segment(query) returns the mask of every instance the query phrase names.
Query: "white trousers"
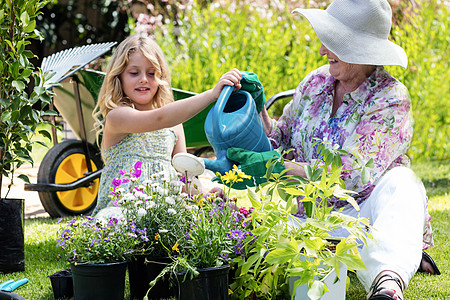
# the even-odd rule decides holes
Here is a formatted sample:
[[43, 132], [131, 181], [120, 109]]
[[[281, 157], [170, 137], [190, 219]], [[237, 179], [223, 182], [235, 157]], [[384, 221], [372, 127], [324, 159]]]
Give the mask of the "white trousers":
[[[357, 271], [357, 277], [368, 292], [371, 285], [376, 276], [383, 270], [390, 270], [399, 274], [406, 286], [417, 270], [421, 261], [423, 241], [423, 234], [425, 222], [427, 201], [425, 188], [422, 183], [410, 169], [405, 167], [397, 167], [387, 172], [379, 181], [370, 196], [360, 206], [360, 213], [349, 205], [344, 208], [343, 213], [355, 217], [359, 216], [368, 218], [373, 228], [371, 232], [373, 239], [367, 239], [367, 246], [362, 247], [361, 257], [367, 269], [366, 271]], [[334, 232], [333, 235], [340, 236], [348, 236], [346, 232]]]

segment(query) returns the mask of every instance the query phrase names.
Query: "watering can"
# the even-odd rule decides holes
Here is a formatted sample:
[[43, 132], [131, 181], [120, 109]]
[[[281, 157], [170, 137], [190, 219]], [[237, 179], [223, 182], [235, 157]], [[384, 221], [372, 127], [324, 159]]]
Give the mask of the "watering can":
[[205, 168], [223, 174], [233, 168], [233, 163], [227, 157], [227, 149], [233, 147], [238, 147], [247, 150], [258, 152], [272, 151], [273, 149], [265, 133], [263, 124], [258, 114], [253, 98], [248, 92], [241, 90], [233, 92], [234, 86], [225, 86], [222, 91], [217, 101], [206, 116], [204, 128], [206, 136], [214, 151], [216, 156], [216, 160], [204, 158]]

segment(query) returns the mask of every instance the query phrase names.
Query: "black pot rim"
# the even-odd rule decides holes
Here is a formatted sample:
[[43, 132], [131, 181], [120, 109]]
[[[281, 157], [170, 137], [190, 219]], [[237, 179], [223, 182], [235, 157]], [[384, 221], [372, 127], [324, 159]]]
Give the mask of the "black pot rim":
[[[224, 265], [223, 265], [215, 267], [211, 267], [199, 269], [196, 270], [200, 272], [205, 272], [213, 270], [219, 270], [226, 269], [232, 267], [228, 264]], [[187, 273], [188, 271], [186, 270], [182, 270], [184, 271], [179, 271], [175, 273], [178, 275], [183, 275]]]
[[74, 267], [83, 266], [97, 266], [114, 265], [126, 264], [129, 262], [125, 260], [125, 261], [114, 262], [102, 263], [80, 263], [75, 261], [75, 262], [72, 261], [70, 262], [71, 266], [76, 266]]

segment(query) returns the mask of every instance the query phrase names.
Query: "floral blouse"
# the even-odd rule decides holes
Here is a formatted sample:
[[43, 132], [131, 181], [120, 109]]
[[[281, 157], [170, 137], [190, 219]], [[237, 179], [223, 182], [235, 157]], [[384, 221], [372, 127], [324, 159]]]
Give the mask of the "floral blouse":
[[[329, 72], [329, 65], [325, 65], [308, 74], [302, 82], [297, 87], [292, 101], [285, 106], [282, 116], [276, 123], [269, 137], [274, 148], [293, 149], [294, 161], [313, 163], [318, 158], [316, 148], [312, 146], [315, 137], [332, 143], [331, 147], [337, 144], [342, 149], [347, 151], [349, 155], [342, 157], [344, 170], [351, 169], [354, 164], [364, 165], [372, 158], [375, 166], [370, 170], [372, 178], [367, 184], [361, 184], [361, 170], [344, 172], [342, 178], [345, 182], [347, 189], [357, 192], [356, 202], [360, 203], [368, 197], [379, 179], [389, 170], [397, 166], [410, 166], [410, 161], [406, 154], [411, 142], [413, 131], [413, 120], [410, 110], [411, 104], [407, 88], [380, 66], [354, 91], [344, 95], [343, 102], [334, 115], [330, 115], [332, 110], [335, 85], [335, 79]], [[348, 203], [337, 198], [330, 201], [338, 208]]]

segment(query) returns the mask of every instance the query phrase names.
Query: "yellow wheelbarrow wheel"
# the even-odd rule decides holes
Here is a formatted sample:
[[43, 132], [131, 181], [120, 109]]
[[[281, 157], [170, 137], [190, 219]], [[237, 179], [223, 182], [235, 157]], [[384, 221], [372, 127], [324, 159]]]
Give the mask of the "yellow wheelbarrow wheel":
[[[52, 147], [47, 153], [40, 165], [37, 179], [39, 183], [45, 183], [66, 184], [71, 183], [85, 176], [88, 170], [82, 142], [78, 140], [67, 140]], [[99, 185], [99, 179], [95, 179], [88, 187], [81, 187], [76, 189], [64, 191], [38, 192], [42, 204], [51, 217], [59, 217], [77, 215], [89, 215], [95, 209]], [[91, 166], [93, 172], [103, 167], [103, 165], [98, 148], [89, 144], [89, 155], [91, 159]]]
[[[99, 179], [97, 179], [88, 187], [83, 187], [67, 191], [56, 192], [57, 195], [62, 205], [71, 211], [84, 211], [96, 201], [99, 185]], [[55, 176], [55, 184], [65, 184], [73, 182], [82, 177], [88, 172], [85, 155], [81, 153], [73, 153], [65, 158], [57, 168]], [[91, 161], [92, 171], [96, 171], [97, 169], [92, 159]]]

